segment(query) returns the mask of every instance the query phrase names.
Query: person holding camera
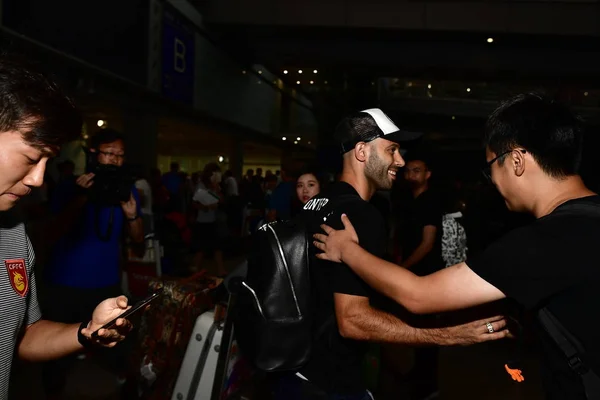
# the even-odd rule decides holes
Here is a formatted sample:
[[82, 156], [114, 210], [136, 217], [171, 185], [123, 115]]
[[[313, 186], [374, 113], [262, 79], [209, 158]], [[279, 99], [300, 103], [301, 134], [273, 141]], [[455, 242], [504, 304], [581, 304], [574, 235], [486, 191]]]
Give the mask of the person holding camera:
[[[134, 186], [135, 178], [124, 165], [125, 153], [124, 137], [119, 132], [105, 128], [92, 138], [87, 160], [86, 173], [57, 187], [49, 205], [56, 216], [54, 237], [56, 241], [44, 274], [47, 285], [47, 299], [44, 309], [45, 314], [53, 320], [69, 323], [89, 316], [97, 303], [102, 299], [116, 296], [121, 293], [121, 245], [126, 231], [133, 243], [143, 243], [144, 233], [138, 195]], [[70, 364], [67, 359], [60, 362], [54, 362], [46, 368], [45, 379], [46, 389], [49, 395], [62, 390], [66, 370]], [[119, 366], [120, 355], [111, 350], [106, 355], [110, 364]], [[69, 302], [73, 306], [65, 307]]]

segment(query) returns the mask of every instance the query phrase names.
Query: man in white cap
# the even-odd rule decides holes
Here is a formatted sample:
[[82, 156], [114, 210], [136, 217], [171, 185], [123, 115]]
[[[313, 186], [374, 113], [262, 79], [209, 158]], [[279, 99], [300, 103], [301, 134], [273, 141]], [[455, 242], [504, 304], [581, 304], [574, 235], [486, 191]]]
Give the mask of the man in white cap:
[[[483, 321], [457, 326], [432, 329], [418, 329], [408, 325], [396, 317], [373, 307], [371, 303], [374, 292], [344, 264], [336, 264], [314, 258], [311, 262], [311, 276], [316, 304], [315, 323], [318, 327], [309, 362], [298, 372], [285, 375], [278, 383], [275, 393], [275, 399], [326, 399], [365, 400], [372, 399], [362, 375], [362, 365], [367, 341], [395, 343], [442, 345], [469, 344], [506, 337], [505, 322], [501, 317], [492, 319], [495, 333], [491, 336]], [[369, 109], [344, 118], [336, 128], [335, 137], [340, 144], [343, 157], [343, 170], [339, 181], [305, 204], [303, 214], [310, 225], [309, 231], [320, 232], [319, 224], [325, 222], [341, 228], [340, 216], [343, 212], [351, 217], [360, 238], [361, 245], [374, 254], [382, 256], [386, 245], [386, 232], [383, 218], [369, 200], [377, 189], [391, 189], [398, 171], [404, 164], [398, 143], [417, 139], [422, 134], [401, 130], [379, 109]], [[449, 342], [448, 337], [455, 338]]]

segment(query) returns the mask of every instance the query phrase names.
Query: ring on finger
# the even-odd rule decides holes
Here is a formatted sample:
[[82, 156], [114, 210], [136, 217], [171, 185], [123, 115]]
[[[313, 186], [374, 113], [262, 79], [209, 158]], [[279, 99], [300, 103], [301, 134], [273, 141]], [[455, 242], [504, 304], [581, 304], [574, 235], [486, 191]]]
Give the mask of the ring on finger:
[[495, 332], [493, 326], [490, 322], [487, 322], [486, 325], [487, 329], [490, 334]]

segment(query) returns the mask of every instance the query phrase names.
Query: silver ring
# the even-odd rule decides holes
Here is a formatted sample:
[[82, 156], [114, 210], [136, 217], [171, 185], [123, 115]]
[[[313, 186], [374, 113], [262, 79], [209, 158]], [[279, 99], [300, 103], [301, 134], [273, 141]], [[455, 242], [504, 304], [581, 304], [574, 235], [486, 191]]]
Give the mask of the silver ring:
[[486, 325], [487, 329], [490, 334], [495, 332], [493, 327], [491, 323], [487, 322]]

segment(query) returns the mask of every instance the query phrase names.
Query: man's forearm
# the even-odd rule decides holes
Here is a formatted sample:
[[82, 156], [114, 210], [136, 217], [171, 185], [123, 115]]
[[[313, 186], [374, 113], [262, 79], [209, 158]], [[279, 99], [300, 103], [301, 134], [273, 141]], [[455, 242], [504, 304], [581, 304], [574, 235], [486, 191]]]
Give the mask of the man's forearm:
[[356, 340], [386, 343], [398, 343], [416, 345], [447, 345], [456, 344], [444, 329], [421, 329], [410, 326], [403, 321], [392, 315], [383, 311], [370, 307], [366, 310], [359, 310], [351, 316], [346, 316], [343, 322], [339, 323], [342, 336]]
[[137, 217], [134, 221], [129, 221], [128, 220], [131, 239], [136, 243], [140, 243], [144, 241], [144, 233], [143, 222], [141, 217]]
[[432, 250], [433, 246], [429, 243], [421, 242], [420, 244], [406, 260], [402, 264], [403, 267], [409, 269], [416, 264], [423, 260], [428, 253]]
[[66, 324], [54, 322], [46, 320], [40, 320], [26, 328], [18, 345], [18, 354], [20, 358], [28, 361], [37, 362], [50, 360], [60, 358], [77, 351], [81, 350], [82, 346], [77, 339], [77, 334], [80, 324]]

